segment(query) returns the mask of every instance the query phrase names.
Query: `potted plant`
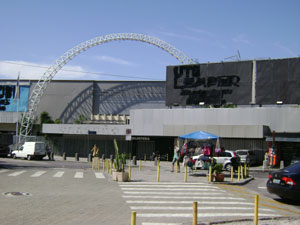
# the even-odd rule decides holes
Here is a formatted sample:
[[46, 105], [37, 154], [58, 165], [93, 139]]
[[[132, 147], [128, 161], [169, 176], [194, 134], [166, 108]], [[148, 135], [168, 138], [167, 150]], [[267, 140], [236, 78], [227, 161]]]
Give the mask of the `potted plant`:
[[215, 176], [215, 181], [222, 182], [224, 181], [225, 174], [223, 173], [222, 172], [223, 168], [223, 164], [217, 163], [213, 166], [213, 172]]
[[126, 160], [125, 154], [119, 154], [118, 147], [116, 139], [114, 139], [115, 155], [115, 168], [113, 172], [112, 171], [112, 176], [113, 180], [123, 182], [128, 181], [129, 175], [128, 177], [128, 172], [125, 172], [124, 163]]

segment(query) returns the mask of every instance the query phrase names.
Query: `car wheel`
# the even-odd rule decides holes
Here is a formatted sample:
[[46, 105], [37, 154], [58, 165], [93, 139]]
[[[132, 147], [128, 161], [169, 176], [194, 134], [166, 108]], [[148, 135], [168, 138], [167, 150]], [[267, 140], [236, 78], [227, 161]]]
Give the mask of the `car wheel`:
[[31, 160], [32, 159], [31, 155], [28, 155], [27, 158], [27, 160]]
[[229, 163], [225, 165], [225, 168], [227, 171], [231, 171], [231, 164]]

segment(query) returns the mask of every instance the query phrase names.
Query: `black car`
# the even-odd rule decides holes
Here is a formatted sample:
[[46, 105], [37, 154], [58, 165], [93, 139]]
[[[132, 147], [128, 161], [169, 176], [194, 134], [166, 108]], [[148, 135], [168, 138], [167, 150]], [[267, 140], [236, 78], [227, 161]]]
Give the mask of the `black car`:
[[275, 172], [271, 172], [269, 175], [269, 179], [266, 184], [268, 192], [280, 196], [281, 198], [295, 200], [299, 201], [300, 199], [300, 163], [297, 163], [282, 169]]

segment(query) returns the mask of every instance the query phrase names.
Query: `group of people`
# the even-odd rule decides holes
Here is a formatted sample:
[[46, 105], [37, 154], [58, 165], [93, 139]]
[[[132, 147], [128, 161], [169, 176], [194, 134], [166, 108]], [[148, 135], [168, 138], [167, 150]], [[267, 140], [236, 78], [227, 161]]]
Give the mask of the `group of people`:
[[176, 144], [174, 147], [174, 152], [173, 156], [171, 172], [174, 172], [174, 166], [176, 162], [177, 164], [177, 172], [180, 172], [180, 161], [185, 158], [185, 162], [184, 162], [187, 166], [192, 167], [193, 163], [192, 155], [194, 154], [196, 150], [195, 146], [188, 145], [187, 139], [186, 141], [185, 139], [184, 143], [180, 149], [180, 147], [179, 140], [177, 140]]
[[195, 162], [192, 158], [193, 155], [201, 155], [202, 153], [202, 160], [205, 162], [210, 160], [210, 156], [215, 155], [219, 155], [220, 153], [225, 151], [225, 147], [219, 147], [219, 143], [218, 142], [215, 149], [213, 154], [213, 147], [210, 143], [206, 143], [202, 145], [198, 142], [192, 142], [194, 141], [188, 142], [186, 138], [181, 148], [180, 145], [179, 140], [177, 140], [175, 145], [174, 148], [174, 153], [173, 157], [172, 164], [171, 172], [175, 172], [174, 171], [175, 162], [177, 165], [177, 172], [180, 172], [180, 166], [179, 162], [183, 160], [184, 161], [184, 165], [186, 165], [191, 168], [192, 168]]

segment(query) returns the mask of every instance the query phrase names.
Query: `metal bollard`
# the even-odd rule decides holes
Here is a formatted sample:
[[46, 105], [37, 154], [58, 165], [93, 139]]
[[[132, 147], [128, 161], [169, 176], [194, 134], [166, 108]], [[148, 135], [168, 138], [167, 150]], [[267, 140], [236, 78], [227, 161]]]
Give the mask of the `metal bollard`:
[[136, 156], [133, 156], [132, 160], [132, 164], [135, 165], [137, 165]]
[[105, 172], [105, 159], [102, 160], [103, 166], [103, 172]]
[[240, 181], [240, 166], [238, 166], [238, 181]]
[[240, 168], [241, 168], [240, 172], [241, 170], [241, 178], [243, 181], [244, 177], [243, 166], [241, 164]]
[[128, 174], [128, 180], [131, 181], [131, 165], [129, 165]]
[[247, 166], [245, 163], [244, 168], [244, 177], [247, 178], [248, 177], [248, 173]]
[[193, 202], [193, 225], [197, 225], [198, 223], [197, 224], [198, 218], [197, 219], [198, 216], [198, 212], [197, 214], [198, 209], [197, 211], [198, 207], [198, 202]]
[[131, 216], [131, 225], [136, 225], [136, 212], [134, 211], [132, 211]]
[[255, 197], [255, 201], [254, 216], [254, 225], [258, 225], [258, 207], [259, 199], [259, 195], [256, 195]]
[[110, 160], [110, 175], [112, 175], [113, 162], [114, 161]]
[[98, 171], [100, 171], [100, 159], [101, 158], [97, 157], [98, 165]]
[[157, 182], [161, 181], [160, 180], [160, 167], [161, 166], [157, 165]]
[[280, 162], [280, 169], [283, 169], [284, 167], [284, 161], [282, 159]]
[[75, 153], [75, 160], [78, 161], [79, 161], [79, 157], [78, 153]]
[[54, 161], [54, 152], [51, 152], [50, 155], [50, 160], [53, 161]]
[[208, 182], [212, 182], [212, 168], [213, 167], [209, 166], [209, 171]]
[[109, 160], [107, 158], [106, 163], [106, 172], [109, 173]]
[[63, 160], [66, 160], [67, 159], [66, 154], [64, 151], [63, 156]]
[[185, 166], [185, 175], [184, 180], [186, 184], [187, 181], [187, 166]]

